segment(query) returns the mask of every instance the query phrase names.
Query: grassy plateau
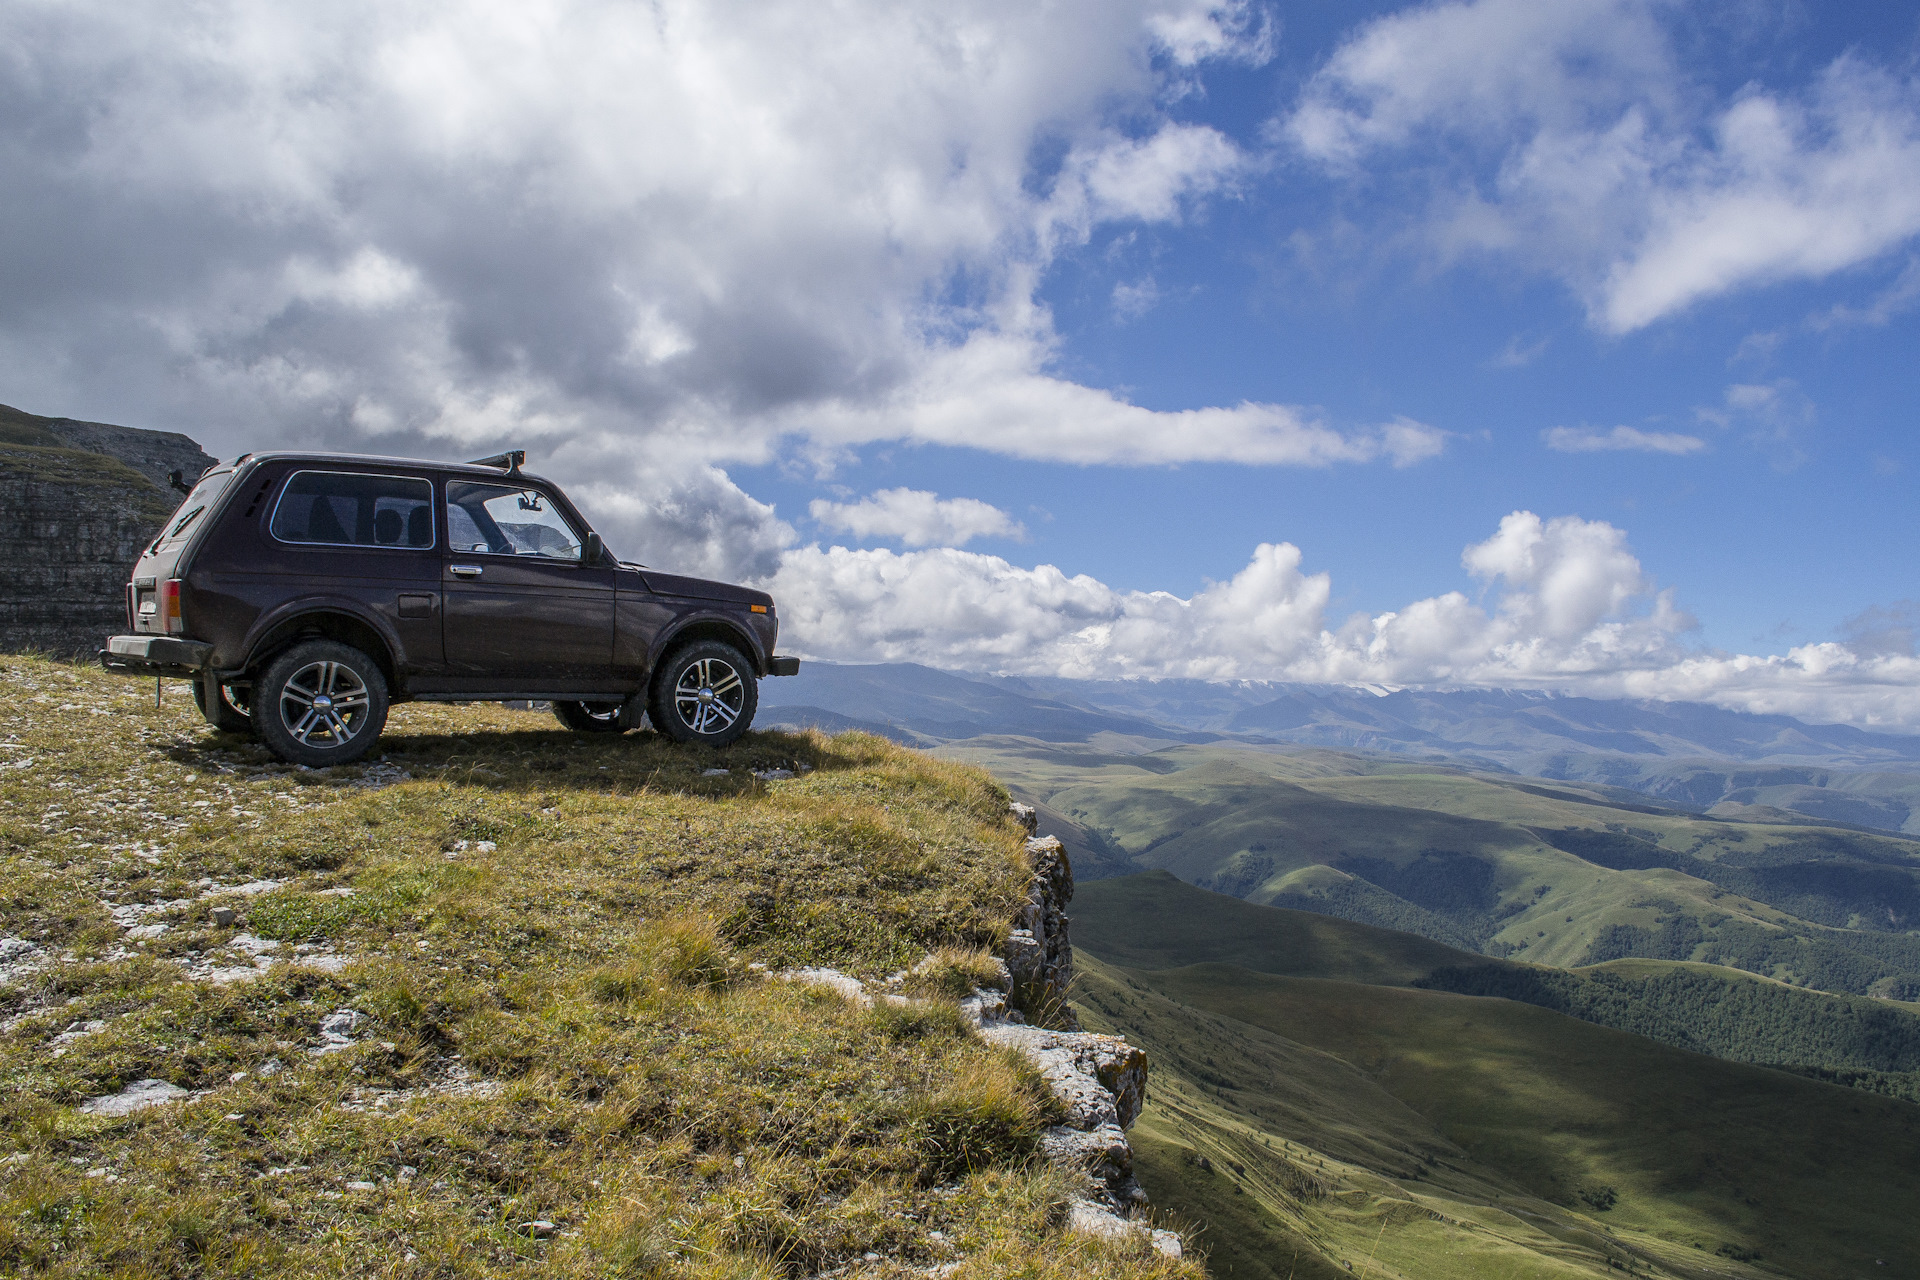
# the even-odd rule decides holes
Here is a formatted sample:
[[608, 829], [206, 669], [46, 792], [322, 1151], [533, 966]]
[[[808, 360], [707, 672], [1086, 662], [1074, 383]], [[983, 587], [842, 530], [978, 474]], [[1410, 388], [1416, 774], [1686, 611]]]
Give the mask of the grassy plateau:
[[[1055, 1104], [1032, 1069], [967, 1032], [938, 964], [902, 985], [925, 1001], [868, 1010], [769, 973], [820, 964], [883, 980], [936, 953], [963, 972], [1003, 939], [1030, 872], [1002, 790], [985, 774], [861, 736], [754, 734], [720, 754], [681, 748], [649, 733], [610, 738], [564, 732], [547, 715], [487, 707], [397, 707], [376, 759], [335, 770], [300, 770], [202, 724], [183, 685], [154, 686], [31, 657], [0, 659], [0, 1274], [40, 1276], [720, 1276], [1199, 1277], [1201, 1266], [1063, 1231], [1071, 1184], [1032, 1155]], [[131, 1085], [172, 1100], [116, 1115]]]

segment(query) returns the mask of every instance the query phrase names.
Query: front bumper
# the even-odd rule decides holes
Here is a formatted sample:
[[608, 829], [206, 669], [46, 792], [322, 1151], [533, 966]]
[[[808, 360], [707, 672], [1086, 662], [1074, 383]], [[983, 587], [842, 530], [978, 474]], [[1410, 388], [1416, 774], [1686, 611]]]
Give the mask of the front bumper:
[[98, 658], [104, 670], [123, 675], [192, 678], [198, 676], [210, 663], [214, 646], [209, 643], [169, 637], [133, 635], [110, 637], [106, 648], [99, 651]]
[[768, 675], [778, 677], [798, 675], [801, 660], [796, 657], [776, 657], [770, 659], [768, 665]]

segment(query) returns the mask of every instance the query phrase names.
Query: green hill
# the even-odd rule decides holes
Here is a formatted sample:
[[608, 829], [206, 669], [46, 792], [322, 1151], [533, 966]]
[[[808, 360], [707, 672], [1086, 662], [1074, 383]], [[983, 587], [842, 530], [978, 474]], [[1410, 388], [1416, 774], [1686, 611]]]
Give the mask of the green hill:
[[1192, 884], [1265, 904], [1297, 908], [1414, 933], [1464, 949], [1570, 967], [1635, 956], [1715, 963], [1834, 992], [1912, 998], [1920, 988], [1920, 841], [1850, 828], [1718, 820], [1646, 802], [1607, 785], [1522, 778], [1324, 751], [1097, 741], [1065, 745], [1002, 737], [947, 745], [940, 753], [986, 766], [1021, 798], [1044, 804], [1075, 823], [1096, 872], [1163, 869]]
[[1264, 973], [1327, 978], [1382, 985], [1410, 986], [1441, 969], [1494, 962], [1412, 935], [1301, 911], [1261, 906], [1191, 887], [1165, 871], [1083, 883], [1077, 888], [1073, 914], [1076, 943], [1116, 965], [1141, 969], [1171, 968], [1210, 962], [1232, 963]]
[[[1157, 873], [1083, 884], [1075, 899], [1075, 933], [1084, 968], [1076, 998], [1088, 1023], [1123, 1033], [1154, 1057], [1154, 1101], [1135, 1138], [1156, 1203], [1205, 1226], [1217, 1275], [1272, 1277], [1348, 1274], [1418, 1277], [1777, 1274], [1842, 1277], [1920, 1251], [1920, 1227], [1902, 1207], [1920, 1193], [1909, 1155], [1920, 1132], [1920, 1106], [1695, 1052], [1591, 1022], [1609, 1019], [1723, 1053], [1896, 1066], [1910, 1060], [1920, 1016], [1884, 1002], [1842, 999], [1702, 966], [1632, 960], [1574, 974], [1474, 955], [1365, 925], [1234, 900]], [[1433, 990], [1436, 979], [1578, 1005], [1587, 1022], [1530, 1003]]]
[[1089, 961], [1078, 998], [1089, 1024], [1119, 1031], [1147, 1049], [1155, 1062], [1154, 1104], [1136, 1131], [1142, 1166], [1159, 1203], [1205, 1225], [1220, 1275], [1282, 1278], [1364, 1271], [1374, 1277], [1727, 1276], [1852, 1277], [1920, 1256], [1920, 1181], [1910, 1157], [1920, 1139], [1920, 1106], [1688, 1052], [1511, 1001], [1272, 974], [1219, 964], [1160, 970], [1122, 969]]
[[1083, 884], [1076, 899], [1075, 920], [1080, 945], [1121, 966], [1147, 971], [1221, 962], [1268, 974], [1421, 988], [1520, 1001], [1682, 1048], [1743, 1062], [1781, 1067], [1920, 1102], [1920, 1009], [1891, 1002], [1815, 992], [1719, 966], [1636, 959], [1569, 971], [1470, 954], [1415, 936], [1311, 913], [1257, 905], [1189, 886], [1163, 872]]
[[1920, 1015], [1887, 1002], [1801, 990], [1721, 967], [1636, 960], [1569, 972], [1534, 966], [1480, 964], [1437, 969], [1416, 984], [1435, 990], [1516, 1000], [1725, 1059], [1846, 1075], [1846, 1082], [1920, 1103]]

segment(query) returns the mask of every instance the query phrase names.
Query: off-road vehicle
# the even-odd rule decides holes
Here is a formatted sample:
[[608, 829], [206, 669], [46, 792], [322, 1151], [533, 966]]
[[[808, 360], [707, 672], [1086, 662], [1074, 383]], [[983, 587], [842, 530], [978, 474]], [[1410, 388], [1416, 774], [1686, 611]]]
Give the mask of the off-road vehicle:
[[756, 711], [758, 677], [796, 674], [799, 659], [773, 656], [778, 619], [766, 593], [619, 562], [556, 484], [522, 472], [519, 451], [465, 465], [334, 453], [252, 453], [216, 466], [189, 488], [186, 498], [136, 564], [125, 594], [130, 634], [111, 637], [99, 660], [108, 670], [138, 676], [188, 679], [205, 718], [220, 730], [251, 733], [284, 760], [316, 767], [364, 756], [382, 732], [390, 705], [406, 701], [547, 701], [564, 724], [581, 732], [619, 733], [643, 722], [679, 741], [726, 745], [746, 731]]

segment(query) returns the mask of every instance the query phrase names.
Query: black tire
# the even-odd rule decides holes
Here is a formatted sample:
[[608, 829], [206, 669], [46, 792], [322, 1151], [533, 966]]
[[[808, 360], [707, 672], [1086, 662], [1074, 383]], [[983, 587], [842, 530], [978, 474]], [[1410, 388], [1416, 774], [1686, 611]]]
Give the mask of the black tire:
[[569, 729], [580, 732], [617, 734], [623, 731], [618, 720], [622, 704], [615, 702], [602, 702], [554, 701], [552, 708], [557, 719]]
[[335, 641], [311, 640], [295, 645], [272, 661], [252, 688], [252, 717], [259, 740], [283, 760], [316, 768], [355, 761], [371, 750], [384, 727], [389, 705], [386, 681], [377, 663], [360, 650]]
[[678, 742], [720, 747], [732, 743], [747, 731], [757, 708], [757, 682], [750, 662], [732, 645], [716, 641], [700, 641], [676, 651], [658, 668], [651, 687], [649, 715], [655, 728]]
[[197, 678], [192, 683], [194, 701], [203, 716], [212, 727], [219, 731], [251, 736], [254, 730], [248, 708], [249, 690], [228, 685], [219, 686], [220, 694], [210, 709], [207, 696], [207, 681]]

